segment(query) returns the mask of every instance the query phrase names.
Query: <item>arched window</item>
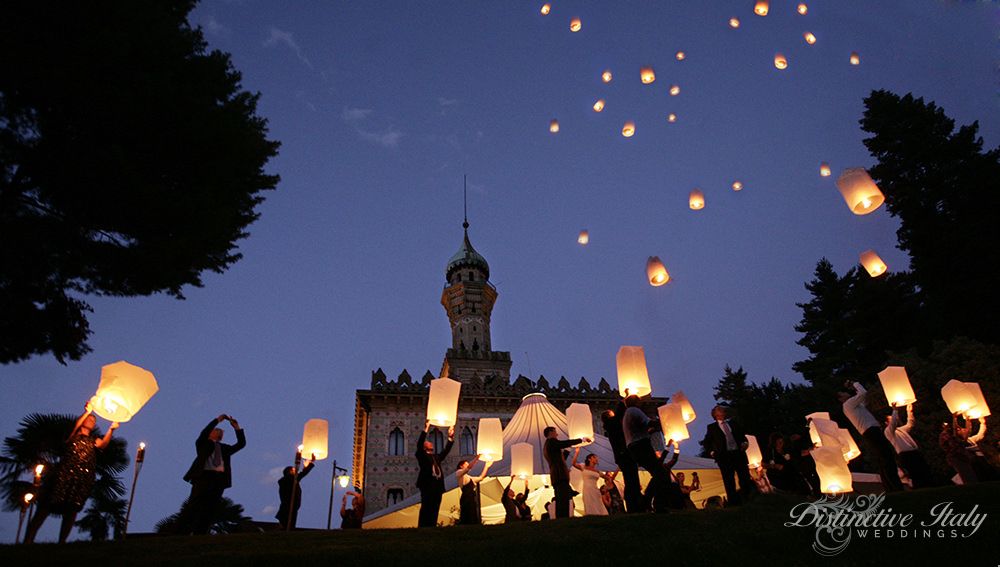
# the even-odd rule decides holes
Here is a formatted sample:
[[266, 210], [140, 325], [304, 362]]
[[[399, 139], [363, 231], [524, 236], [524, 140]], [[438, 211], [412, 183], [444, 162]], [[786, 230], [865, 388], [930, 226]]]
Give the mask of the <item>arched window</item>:
[[435, 429], [429, 433], [428, 437], [434, 447], [434, 452], [438, 453], [442, 451], [445, 445], [445, 440], [444, 435], [439, 429]]
[[388, 456], [401, 456], [406, 454], [405, 447], [405, 441], [403, 432], [397, 427], [390, 432], [389, 437]]
[[461, 433], [460, 440], [460, 455], [472, 455], [476, 454], [475, 440], [469, 427], [464, 427]]
[[387, 490], [387, 506], [390, 506], [402, 501], [404, 498], [404, 494], [402, 489], [398, 488], [392, 488]]

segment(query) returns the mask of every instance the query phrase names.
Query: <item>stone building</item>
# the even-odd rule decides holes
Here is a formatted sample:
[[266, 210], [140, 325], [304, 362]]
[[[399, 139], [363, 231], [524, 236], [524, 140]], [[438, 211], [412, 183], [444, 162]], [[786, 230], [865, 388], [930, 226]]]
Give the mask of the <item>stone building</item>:
[[[448, 262], [445, 273], [446, 281], [441, 300], [452, 329], [452, 345], [446, 351], [439, 375], [462, 382], [454, 445], [443, 465], [446, 474], [454, 471], [459, 460], [472, 458], [476, 453], [477, 426], [480, 418], [497, 417], [506, 425], [527, 393], [542, 392], [561, 412], [574, 402], [589, 403], [594, 415], [596, 432], [602, 432], [599, 412], [614, 406], [621, 398], [603, 377], [594, 387], [583, 377], [574, 387], [564, 376], [552, 385], [543, 375], [536, 381], [520, 375], [512, 383], [510, 378], [511, 358], [509, 352], [492, 350], [490, 318], [499, 293], [489, 280], [490, 271], [486, 259], [472, 247], [465, 222], [463, 244]], [[417, 492], [415, 484], [418, 469], [415, 455], [417, 439], [424, 426], [430, 381], [437, 377], [428, 371], [417, 381], [405, 370], [393, 381], [379, 368], [372, 373], [370, 388], [356, 391], [353, 467], [352, 476], [365, 494], [368, 512], [374, 512], [400, 501]], [[427, 438], [440, 448], [444, 446], [447, 432], [433, 427]], [[652, 398], [644, 401], [646, 412], [655, 415], [655, 407], [666, 402], [666, 398]]]

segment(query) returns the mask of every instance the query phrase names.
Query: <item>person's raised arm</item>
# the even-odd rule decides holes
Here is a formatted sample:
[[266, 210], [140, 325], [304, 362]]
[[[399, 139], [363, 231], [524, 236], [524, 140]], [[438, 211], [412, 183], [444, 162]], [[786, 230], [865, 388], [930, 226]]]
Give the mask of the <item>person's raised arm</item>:
[[85, 404], [85, 409], [84, 413], [79, 416], [75, 422], [72, 430], [68, 438], [69, 439], [73, 437], [82, 425], [86, 418], [92, 414], [93, 409], [93, 405], [91, 401], [87, 401]]
[[894, 406], [887, 426], [888, 434], [893, 437], [895, 436], [895, 432], [899, 425], [898, 409]]
[[584, 467], [583, 465], [578, 463], [578, 458], [580, 451], [581, 447], [576, 447], [572, 459], [571, 466], [578, 469], [582, 471]]
[[430, 424], [429, 420], [425, 420], [425, 426], [422, 432], [418, 435], [415, 454], [419, 458], [426, 454], [423, 446], [430, 428]]
[[857, 399], [856, 404], [865, 404], [867, 395], [867, 391], [860, 382], [854, 381], [852, 384], [856, 392], [852, 399]]
[[482, 481], [487, 475], [489, 469], [492, 464], [493, 463], [489, 461], [485, 463], [482, 473], [477, 477], [473, 477], [473, 481], [478, 483]]
[[304, 477], [308, 475], [311, 470], [315, 467], [315, 454], [312, 454], [309, 461], [302, 470], [299, 475], [299, 481], [301, 481]]
[[977, 419], [979, 425], [979, 429], [977, 433], [973, 436], [969, 437], [969, 442], [976, 444], [984, 438], [987, 432], [987, 428], [986, 421], [985, 417], [981, 417]]
[[107, 446], [111, 439], [113, 431], [119, 427], [119, 423], [117, 421], [112, 423], [103, 438], [95, 441], [95, 447], [98, 449], [102, 449]]
[[230, 447], [230, 454], [238, 452], [246, 446], [245, 432], [240, 426], [237, 420], [229, 416], [228, 420], [235, 431], [237, 438], [237, 442]]
[[345, 516], [346, 512], [346, 505], [348, 494], [345, 493], [342, 498], [341, 506], [340, 509], [340, 513], [341, 517]]
[[448, 430], [448, 436], [446, 444], [444, 448], [438, 456], [439, 460], [444, 460], [452, 448], [454, 441], [454, 436], [455, 430], [454, 426], [450, 426]]
[[910, 430], [914, 427], [916, 422], [914, 409], [912, 403], [907, 405], [907, 420], [905, 424], [897, 427], [902, 431], [909, 433]]
[[510, 480], [507, 486], [505, 487], [504, 492], [504, 496], [506, 496], [507, 492], [511, 487], [516, 477], [515, 475], [511, 475]]
[[198, 437], [196, 441], [196, 445], [207, 440], [212, 431], [217, 427], [217, 425], [228, 418], [228, 416], [224, 414], [220, 414], [217, 418], [215, 418], [208, 423], [204, 429], [200, 432]]

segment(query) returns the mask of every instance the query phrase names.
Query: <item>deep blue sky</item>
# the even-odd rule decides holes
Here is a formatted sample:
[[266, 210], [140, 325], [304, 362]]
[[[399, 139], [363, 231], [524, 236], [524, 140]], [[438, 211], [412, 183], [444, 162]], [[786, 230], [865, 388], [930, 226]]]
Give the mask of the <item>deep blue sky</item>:
[[[283, 148], [269, 168], [283, 177], [240, 247], [246, 257], [225, 274], [207, 276], [204, 289], [186, 289], [187, 298], [93, 299], [93, 354], [63, 367], [48, 357], [0, 368], [4, 391], [0, 435], [10, 435], [29, 412], [76, 412], [95, 390], [101, 364], [124, 359], [154, 371], [162, 390], [121, 433], [133, 447], [142, 439], [150, 445], [130, 529], [142, 532], [178, 508], [190, 488], [181, 480], [200, 427], [222, 411], [236, 416], [246, 428], [249, 446], [233, 460], [235, 486], [226, 493], [260, 521], [272, 518], [279, 469], [289, 462], [308, 417], [332, 420], [332, 456], [350, 466], [355, 389], [368, 387], [371, 371], [437, 373], [451, 334], [440, 302], [445, 263], [461, 243], [462, 174], [468, 174], [471, 242], [488, 259], [500, 296], [493, 315], [493, 348], [512, 352], [514, 374], [559, 378], [615, 381], [614, 356], [620, 344], [644, 344], [656, 395], [685, 390], [702, 417], [691, 427], [699, 436], [724, 364], [742, 365], [754, 380], [800, 380], [790, 365], [806, 356], [794, 331], [816, 262], [825, 255], [841, 273], [856, 264], [860, 251], [874, 247], [894, 270], [906, 268], [906, 256], [894, 248], [896, 222], [882, 210], [861, 218], [850, 213], [830, 179], [817, 175], [821, 160], [835, 169], [871, 165], [858, 124], [865, 94], [879, 87], [933, 99], [961, 124], [980, 119], [987, 146], [1000, 144], [997, 80], [997, 4], [907, 0], [810, 2], [808, 16], [795, 14], [795, 2], [775, 0], [766, 19], [752, 14], [753, 1], [554, 2], [550, 16], [539, 16], [540, 2], [306, 2], [290, 4], [250, 1], [206, 2], [192, 15], [212, 47], [230, 52], [248, 90], [262, 92], [259, 109]], [[329, 460], [305, 481], [300, 526], [325, 527]], [[646, 285], [644, 267], [648, 255], [660, 255], [674, 279], [664, 288]], [[0, 540], [12, 542], [17, 514], [0, 514]], [[687, 194], [701, 186], [708, 204], [700, 213], [687, 209]], [[645, 87], [637, 76], [641, 65], [654, 65], [658, 81]], [[638, 133], [628, 140], [619, 135], [624, 120], [635, 120]], [[779, 72], [771, 62], [777, 50], [789, 57], [789, 68]], [[581, 228], [590, 230], [590, 246], [575, 244]], [[583, 31], [569, 33], [572, 16], [582, 17]], [[608, 101], [601, 115], [590, 110], [598, 97]], [[53, 539], [58, 521], [51, 519], [42, 536]], [[606, 67], [616, 76], [608, 86], [598, 78]], [[547, 133], [551, 118], [561, 121], [561, 133]], [[852, 50], [863, 57], [860, 67], [847, 64]], [[819, 37], [814, 47], [801, 39], [806, 30]], [[734, 178], [745, 184], [740, 194], [728, 189]], [[683, 90], [676, 98], [666, 93], [673, 82]], [[736, 31], [727, 26], [732, 15], [743, 23]]]

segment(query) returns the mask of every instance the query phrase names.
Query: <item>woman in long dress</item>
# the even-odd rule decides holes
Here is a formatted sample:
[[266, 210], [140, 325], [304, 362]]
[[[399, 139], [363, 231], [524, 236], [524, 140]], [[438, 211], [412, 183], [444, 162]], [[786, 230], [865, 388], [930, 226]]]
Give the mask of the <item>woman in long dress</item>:
[[581, 447], [576, 447], [571, 465], [581, 471], [583, 479], [582, 491], [585, 515], [608, 515], [608, 510], [604, 504], [601, 492], [597, 485], [597, 481], [602, 478], [609, 482], [613, 482], [613, 476], [609, 473], [605, 473], [598, 470], [599, 458], [593, 453], [586, 455], [583, 465], [577, 462]]
[[478, 485], [486, 476], [491, 462], [486, 463], [482, 472], [477, 478], [469, 474], [472, 468], [479, 461], [479, 454], [470, 461], [460, 461], [457, 467], [456, 476], [461, 490], [460, 499], [460, 513], [459, 524], [480, 524], [480, 502], [478, 496]]

